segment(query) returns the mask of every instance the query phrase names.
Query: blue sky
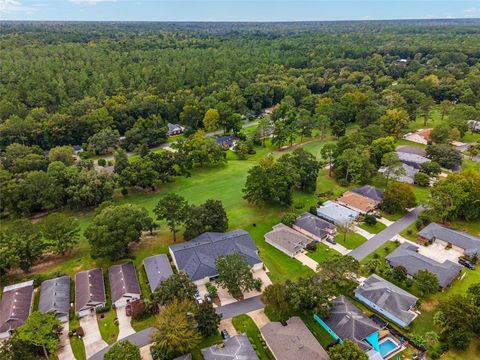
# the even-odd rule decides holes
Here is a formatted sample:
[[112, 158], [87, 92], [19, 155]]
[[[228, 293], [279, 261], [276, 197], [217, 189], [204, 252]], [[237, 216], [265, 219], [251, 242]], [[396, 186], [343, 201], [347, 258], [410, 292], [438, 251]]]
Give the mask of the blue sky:
[[0, 20], [84, 20], [95, 21], [99, 20], [136, 21], [288, 21], [398, 19], [457, 18], [480, 18], [480, 0], [354, 0], [300, 0], [296, 1], [254, 0], [109, 0], [0, 0]]

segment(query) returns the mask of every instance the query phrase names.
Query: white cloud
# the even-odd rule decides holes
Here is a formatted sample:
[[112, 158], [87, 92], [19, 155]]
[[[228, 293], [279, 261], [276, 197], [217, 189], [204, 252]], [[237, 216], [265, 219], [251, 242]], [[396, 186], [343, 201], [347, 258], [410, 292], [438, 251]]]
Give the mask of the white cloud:
[[33, 7], [29, 7], [22, 5], [22, 3], [16, 0], [0, 0], [0, 13], [26, 12], [30, 13], [34, 11]]
[[99, 3], [110, 2], [115, 2], [118, 0], [69, 0], [70, 2], [78, 4], [82, 4], [95, 5]]
[[478, 10], [477, 8], [473, 7], [469, 8], [468, 8], [464, 10], [464, 13], [467, 14], [473, 14], [477, 12]]

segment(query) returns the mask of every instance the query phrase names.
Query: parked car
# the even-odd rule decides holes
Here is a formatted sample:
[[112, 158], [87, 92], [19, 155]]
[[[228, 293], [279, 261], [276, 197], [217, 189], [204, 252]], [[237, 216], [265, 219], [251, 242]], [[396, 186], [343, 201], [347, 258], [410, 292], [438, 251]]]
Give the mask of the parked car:
[[227, 330], [222, 330], [221, 333], [222, 338], [225, 340], [229, 339], [230, 337], [229, 332], [228, 334]]
[[335, 245], [336, 244], [338, 243], [331, 237], [327, 237], [326, 241], [330, 243]]
[[476, 269], [476, 266], [470, 262], [464, 259], [459, 258], [458, 263], [469, 269], [474, 270]]
[[208, 293], [204, 295], [205, 302], [206, 301], [210, 303], [212, 302], [212, 297], [211, 299], [210, 293], [209, 295]]
[[379, 213], [374, 213], [373, 216], [378, 219], [381, 219], [382, 217], [383, 216]]

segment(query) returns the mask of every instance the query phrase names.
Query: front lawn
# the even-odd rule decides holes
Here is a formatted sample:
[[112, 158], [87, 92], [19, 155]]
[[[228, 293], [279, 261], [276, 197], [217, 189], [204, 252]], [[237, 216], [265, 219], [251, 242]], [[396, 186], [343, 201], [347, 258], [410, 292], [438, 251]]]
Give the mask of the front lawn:
[[246, 334], [249, 340], [257, 354], [260, 360], [274, 360], [274, 358], [264, 341], [258, 328], [252, 319], [248, 315], [244, 314], [235, 317], [231, 320], [237, 332]]
[[334, 238], [337, 243], [347, 248], [348, 249], [354, 249], [358, 247], [362, 244], [368, 240], [364, 237], [356, 233], [350, 232], [352, 233], [347, 233], [346, 235], [342, 232], [341, 232]]
[[375, 225], [369, 225], [365, 223], [362, 223], [358, 226], [362, 229], [372, 234], [376, 234], [384, 230], [386, 227], [385, 225], [378, 221], [377, 221]]
[[329, 258], [336, 255], [340, 255], [338, 252], [332, 249], [326, 245], [322, 243], [317, 243], [317, 247], [316, 251], [312, 252], [310, 251], [307, 252], [307, 256], [319, 263], [323, 262]]
[[[84, 344], [82, 338], [77, 336], [71, 336], [70, 339], [70, 344], [74, 355], [76, 359], [77, 360], [85, 360], [86, 356]], [[69, 327], [69, 331], [73, 331], [77, 329], [80, 325], [79, 320], [76, 316], [70, 316]]]
[[100, 332], [103, 340], [110, 344], [114, 343], [117, 339], [119, 330], [118, 328], [118, 324], [115, 324], [115, 320], [117, 316], [115, 309], [111, 308], [108, 312], [101, 314], [97, 314], [97, 319]]
[[387, 242], [378, 248], [377, 250], [370, 254], [362, 260], [361, 259], [360, 264], [365, 264], [370, 260], [375, 258], [380, 260], [383, 264], [384, 263], [385, 257], [392, 252], [399, 246], [400, 246], [400, 243], [392, 241], [387, 241]]

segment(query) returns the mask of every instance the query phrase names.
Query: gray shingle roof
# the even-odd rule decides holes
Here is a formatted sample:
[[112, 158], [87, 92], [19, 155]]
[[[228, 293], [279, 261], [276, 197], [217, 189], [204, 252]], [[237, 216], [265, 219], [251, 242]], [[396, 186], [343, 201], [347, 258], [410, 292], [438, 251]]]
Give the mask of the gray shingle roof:
[[410, 153], [398, 152], [399, 151], [396, 152], [398, 156], [400, 161], [405, 164], [415, 168], [416, 169], [420, 169], [422, 164], [426, 162], [431, 162], [428, 158], [418, 155]]
[[424, 148], [414, 146], [406, 145], [401, 145], [396, 147], [396, 151], [397, 153], [399, 152], [413, 154], [418, 155], [424, 157], [426, 157], [426, 150], [422, 149]]
[[256, 247], [250, 235], [245, 230], [237, 230], [227, 233], [207, 232], [187, 242], [170, 246], [170, 250], [175, 259], [178, 270], [184, 270], [190, 277], [194, 281], [208, 277], [213, 277], [218, 275], [215, 265], [215, 260], [220, 256], [236, 253], [240, 253], [247, 261], [252, 266], [262, 262], [257, 253]]
[[135, 268], [132, 262], [120, 264], [118, 265], [114, 265], [109, 268], [109, 278], [111, 293], [111, 299], [113, 303], [122, 298], [126, 294], [141, 294], [137, 276]]
[[329, 356], [299, 317], [292, 317], [287, 322], [287, 327], [278, 322], [271, 322], [262, 327], [260, 331], [272, 352], [277, 360], [328, 360]]
[[33, 281], [26, 281], [28, 282], [19, 283], [11, 286], [7, 286], [3, 289], [3, 293], [0, 305], [0, 333], [6, 332], [15, 329], [23, 324], [28, 317], [30, 313], [33, 295]]
[[88, 308], [90, 303], [105, 303], [106, 299], [103, 275], [101, 268], [97, 268], [80, 272], [75, 275], [75, 307], [76, 313], [84, 308]]
[[213, 345], [207, 348], [202, 349], [202, 353], [205, 360], [258, 360], [256, 353], [249, 341], [247, 335], [242, 334], [231, 337], [223, 342], [224, 347], [218, 347], [217, 345]]
[[463, 267], [448, 260], [442, 263], [440, 263], [423, 255], [422, 255], [417, 252], [418, 246], [408, 243], [404, 243], [384, 258], [394, 267], [401, 266], [405, 267], [409, 275], [413, 276], [417, 271], [425, 269], [437, 275], [439, 282], [442, 287], [447, 287], [460, 272]]
[[309, 243], [313, 240], [287, 226], [281, 223], [274, 226], [272, 231], [265, 234], [265, 239], [276, 244], [290, 253], [294, 253], [304, 248]]
[[418, 298], [400, 288], [375, 274], [374, 274], [365, 280], [364, 284], [358, 287], [355, 292], [362, 296], [399, 319], [408, 324], [412, 321], [415, 316], [410, 310], [415, 305], [418, 300]]
[[436, 223], [431, 223], [420, 231], [418, 235], [431, 241], [437, 238], [437, 239], [446, 241], [465, 250], [465, 254], [470, 256], [476, 253], [480, 256], [480, 238], [477, 237], [470, 234], [448, 228]]
[[309, 213], [302, 213], [296, 220], [294, 224], [295, 225], [303, 229], [312, 234], [321, 238], [328, 234], [327, 230], [333, 230], [337, 227], [331, 223], [320, 218], [319, 217]]
[[332, 303], [332, 307], [327, 318], [321, 318], [340, 339], [344, 340], [348, 339], [356, 343], [361, 349], [366, 350], [372, 347], [363, 339], [379, 330], [378, 325], [369, 318], [346, 298], [343, 296], [338, 296]]
[[167, 134], [172, 134], [176, 132], [181, 132], [185, 129], [181, 126], [182, 125], [169, 123], [167, 124], [168, 130]]
[[380, 189], [370, 185], [366, 185], [359, 188], [353, 188], [351, 191], [357, 194], [371, 199], [378, 202], [381, 202], [383, 197], [384, 191]]
[[39, 303], [39, 311], [46, 313], [49, 312], [54, 312], [59, 317], [64, 317], [69, 315], [70, 303], [70, 276], [63, 276], [48, 280], [47, 280], [42, 283]]
[[173, 271], [170, 265], [169, 261], [168, 256], [164, 254], [161, 254], [145, 258], [143, 262], [145, 270], [149, 283], [150, 288], [153, 293], [160, 283], [172, 275]]

